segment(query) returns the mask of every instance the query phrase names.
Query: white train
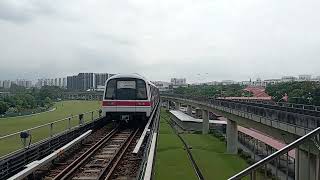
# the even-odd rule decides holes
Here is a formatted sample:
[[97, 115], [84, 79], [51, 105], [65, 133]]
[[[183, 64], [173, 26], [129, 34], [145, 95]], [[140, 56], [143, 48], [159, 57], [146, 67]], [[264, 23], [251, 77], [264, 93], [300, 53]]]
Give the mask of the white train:
[[111, 77], [106, 81], [106, 86], [103, 99], [102, 106], [102, 110], [104, 114], [108, 119], [117, 120], [129, 121], [135, 119], [142, 120], [146, 120], [151, 114], [153, 110], [160, 100], [160, 96], [158, 88], [153, 84], [140, 75], [135, 74], [127, 75], [123, 74], [119, 74]]

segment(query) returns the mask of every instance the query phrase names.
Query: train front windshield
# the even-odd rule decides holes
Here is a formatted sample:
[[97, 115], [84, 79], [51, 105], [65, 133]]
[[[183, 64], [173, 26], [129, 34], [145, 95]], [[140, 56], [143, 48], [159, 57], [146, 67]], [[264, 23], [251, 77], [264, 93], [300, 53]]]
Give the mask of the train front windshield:
[[144, 81], [139, 79], [113, 79], [108, 82], [106, 92], [105, 99], [120, 100], [146, 100], [147, 98], [147, 94], [146, 85]]

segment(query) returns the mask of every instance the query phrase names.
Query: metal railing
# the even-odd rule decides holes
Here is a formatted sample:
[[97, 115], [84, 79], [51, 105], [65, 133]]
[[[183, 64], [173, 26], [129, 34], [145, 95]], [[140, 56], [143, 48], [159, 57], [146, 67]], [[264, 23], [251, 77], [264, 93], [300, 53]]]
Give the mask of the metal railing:
[[[155, 107], [154, 111], [152, 114], [151, 118], [153, 119], [152, 122], [149, 127], [150, 131], [148, 131], [147, 136], [149, 137], [145, 138], [145, 143], [144, 147], [145, 147], [143, 151], [140, 151], [141, 154], [142, 152], [142, 161], [139, 168], [138, 172], [139, 172], [136, 179], [139, 180], [147, 179], [150, 177], [152, 180], [153, 172], [153, 165], [149, 166], [148, 165], [148, 161], [149, 155], [153, 153], [153, 156], [151, 157], [155, 158], [156, 150], [154, 148], [155, 152], [151, 152], [152, 148], [152, 143], [154, 135], [154, 133], [158, 133], [160, 114], [160, 103], [158, 103]], [[153, 163], [154, 163], [153, 159], [152, 162]], [[156, 144], [158, 143], [156, 142], [155, 142]], [[157, 142], [157, 137], [156, 140]], [[146, 169], [149, 168], [151, 169]], [[149, 173], [150, 173], [152, 174], [148, 174]]]
[[[315, 146], [319, 152], [319, 148], [318, 141], [319, 143], [320, 126], [309, 133], [302, 137], [301, 137], [283, 148], [275, 152], [269, 156], [252, 165], [244, 170], [233, 176], [227, 180], [239, 180], [248, 177], [252, 180], [258, 179], [258, 177], [265, 179], [271, 178], [270, 176], [275, 176], [274, 179], [289, 179], [289, 170], [288, 165], [290, 160], [282, 157], [289, 157], [288, 152], [294, 149], [297, 149], [295, 153], [300, 153], [300, 150], [297, 150], [304, 144], [307, 148], [307, 155], [308, 167], [302, 167], [307, 169], [308, 173], [307, 174], [308, 177], [302, 177], [305, 179], [310, 179], [311, 176], [317, 176], [317, 172], [315, 170], [315, 174], [311, 174], [310, 168], [311, 154], [311, 146]], [[279, 172], [281, 168], [280, 168], [283, 164], [287, 165], [284, 170], [285, 177], [281, 177]], [[268, 173], [270, 170], [270, 166], [275, 166], [276, 173], [272, 174]], [[296, 179], [299, 179], [299, 168], [297, 168], [295, 174], [297, 175]], [[300, 162], [296, 160], [296, 164]]]
[[[251, 102], [259, 104], [274, 105], [282, 107], [298, 109], [314, 111], [320, 111], [320, 106], [311, 105], [307, 104], [298, 104], [283, 102], [264, 101], [258, 100], [238, 100], [236, 99], [231, 101], [247, 102]], [[222, 97], [221, 99], [223, 99]]]
[[[251, 116], [257, 117], [260, 123], [262, 119], [264, 120], [280, 122], [283, 124], [291, 125], [298, 128], [302, 129], [300, 134], [304, 136], [305, 132], [302, 133], [302, 131], [308, 131], [320, 126], [320, 112], [314, 110], [312, 114], [309, 110], [297, 110], [278, 106], [274, 105], [263, 105], [255, 103], [245, 102], [226, 100], [215, 99], [211, 99], [207, 97], [196, 97], [177, 95], [172, 94], [168, 96], [161, 96], [167, 98], [172, 98], [178, 100], [185, 100], [192, 101], [197, 104], [206, 106], [211, 107], [209, 106], [214, 106], [220, 110], [225, 111], [232, 112], [233, 114], [240, 115], [234, 112], [241, 113], [246, 113]], [[296, 133], [296, 129], [295, 131], [290, 133]]]
[[[311, 105], [303, 104], [298, 104], [283, 102], [264, 101], [256, 100], [240, 100], [236, 99], [234, 100], [230, 100], [228, 101], [246, 102], [250, 102], [259, 104], [274, 105], [282, 107], [292, 108], [296, 109], [307, 110], [316, 111], [320, 111], [320, 106]], [[204, 99], [215, 99], [215, 98], [208, 96], [192, 96], [177, 94], [162, 93], [161, 95], [163, 96], [167, 96], [185, 98], [197, 100]], [[219, 100], [224, 100], [224, 98], [219, 98]]]
[[[97, 118], [96, 117], [93, 121], [89, 121], [90, 119], [85, 120], [84, 124], [80, 126], [78, 125], [69, 130], [64, 131], [60, 133], [55, 134], [54, 136], [40, 141], [32, 144], [26, 148], [21, 149], [3, 157], [0, 160], [0, 180], [9, 178], [10, 177], [24, 169], [26, 165], [32, 162], [36, 161], [45, 157], [52, 153], [54, 151], [58, 149], [77, 138], [82, 134], [89, 130], [93, 130], [98, 129], [102, 127], [109, 122], [109, 121], [102, 116]], [[88, 113], [88, 117], [92, 117], [90, 113]], [[0, 148], [4, 148], [2, 145]]]
[[44, 124], [34, 127], [20, 131], [0, 137], [0, 160], [5, 158], [16, 152], [22, 150], [20, 149], [25, 149], [36, 143], [52, 138], [61, 133], [71, 131], [76, 128], [83, 126], [86, 124], [92, 122], [96, 118], [101, 116], [101, 109], [95, 109], [97, 110], [90, 111], [77, 115], [72, 115], [68, 117]]

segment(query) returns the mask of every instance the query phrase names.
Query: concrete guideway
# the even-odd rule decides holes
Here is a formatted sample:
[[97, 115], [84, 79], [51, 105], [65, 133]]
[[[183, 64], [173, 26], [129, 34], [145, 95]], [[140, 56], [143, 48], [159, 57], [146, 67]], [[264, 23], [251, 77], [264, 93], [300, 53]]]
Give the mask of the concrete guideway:
[[[241, 102], [237, 102], [226, 105], [224, 100], [202, 101], [173, 97], [163, 96], [162, 99], [169, 110], [171, 104], [175, 104], [175, 109], [180, 109], [181, 104], [187, 105], [187, 112], [189, 115], [191, 107], [196, 107], [202, 111], [203, 121], [203, 134], [207, 134], [209, 126], [208, 112], [212, 112], [227, 118], [227, 145], [228, 153], [236, 154], [238, 149], [237, 145], [238, 137], [237, 129], [238, 123], [242, 126], [250, 128], [253, 127], [259, 131], [272, 136], [277, 139], [281, 139], [287, 142], [292, 142], [300, 136], [303, 136], [315, 128], [320, 121], [320, 117], [285, 111], [280, 111], [276, 109], [267, 109], [267, 112], [272, 113], [272, 115], [260, 114], [259, 109], [260, 111], [261, 107], [256, 107], [257, 111], [251, 111], [255, 108], [246, 104], [243, 105], [244, 108], [241, 107]], [[320, 174], [318, 166], [319, 162], [318, 149], [314, 146], [309, 147], [301, 146], [295, 150], [298, 152], [296, 158], [296, 179], [306, 177], [305, 174]], [[307, 121], [307, 124], [302, 126], [296, 124], [301, 121]], [[315, 179], [316, 176], [311, 176], [310, 179]], [[292, 118], [294, 119], [294, 123], [290, 123]], [[313, 160], [309, 161], [311, 156]]]

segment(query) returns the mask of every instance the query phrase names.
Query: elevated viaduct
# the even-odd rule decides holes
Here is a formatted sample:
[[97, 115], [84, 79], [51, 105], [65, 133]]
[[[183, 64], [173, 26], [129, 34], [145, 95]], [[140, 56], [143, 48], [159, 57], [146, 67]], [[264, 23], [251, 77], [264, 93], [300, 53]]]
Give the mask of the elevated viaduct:
[[[238, 149], [238, 125], [249, 128], [253, 128], [276, 139], [289, 143], [306, 134], [320, 126], [320, 108], [313, 106], [296, 105], [290, 104], [281, 104], [281, 106], [277, 104], [265, 104], [261, 102], [253, 102], [237, 101], [222, 99], [212, 99], [204, 98], [186, 97], [174, 95], [161, 95], [162, 103], [166, 104], [168, 109], [170, 105], [174, 105], [177, 110], [180, 106], [182, 104], [187, 106], [187, 113], [191, 116], [191, 110], [193, 106], [202, 112], [203, 123], [202, 133], [204, 134], [208, 133], [209, 127], [209, 111], [227, 118], [227, 153], [236, 154]], [[312, 174], [309, 179], [318, 179], [320, 163], [319, 158], [319, 149], [315, 146], [310, 146], [302, 145], [296, 149], [296, 164], [296, 179], [304, 179], [308, 174]]]

